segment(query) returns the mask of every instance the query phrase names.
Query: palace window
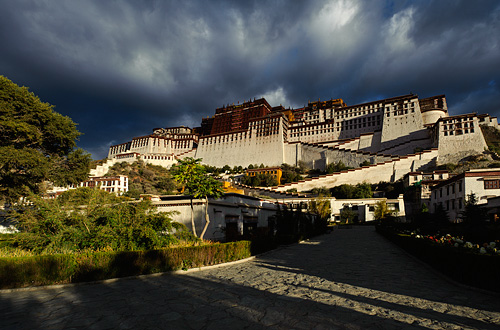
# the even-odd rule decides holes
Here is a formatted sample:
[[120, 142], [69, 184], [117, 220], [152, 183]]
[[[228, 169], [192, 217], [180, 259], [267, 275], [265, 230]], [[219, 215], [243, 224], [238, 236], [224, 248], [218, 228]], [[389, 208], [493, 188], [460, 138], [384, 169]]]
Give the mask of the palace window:
[[500, 187], [500, 180], [496, 179], [497, 180], [485, 180], [484, 183], [484, 189], [499, 189]]

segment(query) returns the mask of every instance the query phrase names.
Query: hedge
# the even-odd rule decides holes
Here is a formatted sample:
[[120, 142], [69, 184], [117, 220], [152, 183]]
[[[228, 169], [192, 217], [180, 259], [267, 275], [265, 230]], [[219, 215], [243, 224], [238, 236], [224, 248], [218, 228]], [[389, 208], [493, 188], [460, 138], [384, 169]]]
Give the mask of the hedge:
[[48, 255], [30, 257], [0, 258], [0, 289], [32, 286], [82, 282], [162, 272], [206, 266], [243, 259], [251, 256], [251, 241], [239, 241], [237, 242], [223, 243], [192, 247], [168, 248], [157, 250], [117, 252], [104, 252], [80, 254]]
[[500, 292], [500, 257], [495, 255], [483, 254], [476, 253], [463, 249], [432, 242], [397, 233], [381, 225], [377, 225], [377, 232], [405, 250], [457, 282], [484, 289], [491, 291]]

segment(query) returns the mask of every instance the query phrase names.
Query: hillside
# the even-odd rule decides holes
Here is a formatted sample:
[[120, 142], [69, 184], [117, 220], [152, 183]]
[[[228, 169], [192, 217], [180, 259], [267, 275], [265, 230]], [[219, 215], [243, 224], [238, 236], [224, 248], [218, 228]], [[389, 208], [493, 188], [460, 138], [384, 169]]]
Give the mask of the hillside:
[[105, 176], [125, 175], [129, 177], [129, 189], [128, 196], [136, 198], [141, 194], [177, 194], [177, 183], [170, 177], [169, 170], [161, 166], [146, 164], [142, 161], [138, 161], [131, 164], [126, 162], [118, 163], [112, 166]]

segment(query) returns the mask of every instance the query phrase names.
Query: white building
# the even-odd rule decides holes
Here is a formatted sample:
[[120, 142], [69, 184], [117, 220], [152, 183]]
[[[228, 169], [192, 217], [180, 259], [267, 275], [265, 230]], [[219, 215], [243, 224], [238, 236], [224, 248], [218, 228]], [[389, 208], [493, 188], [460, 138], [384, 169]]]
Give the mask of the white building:
[[449, 116], [446, 98], [443, 94], [421, 99], [415, 93], [348, 106], [340, 99], [310, 102], [305, 107], [298, 109], [286, 109], [282, 106], [271, 107], [265, 99], [253, 100], [241, 104], [225, 106], [217, 109], [214, 116], [202, 119], [200, 127], [193, 128], [181, 127], [154, 129], [151, 135], [133, 138], [131, 141], [110, 147], [107, 162], [90, 171], [93, 176], [103, 176], [114, 163], [142, 160], [147, 163], [169, 167], [184, 157], [201, 158], [204, 164], [219, 167], [226, 165], [247, 167], [251, 164], [264, 164], [268, 166], [280, 166], [285, 163], [296, 166], [303, 165], [314, 169], [325, 170], [330, 163], [341, 161], [347, 166], [354, 168], [356, 172], [288, 186], [277, 187], [276, 192], [291, 189], [306, 191], [319, 186], [332, 187], [344, 183], [346, 179], [351, 183], [382, 181], [396, 181], [409, 172], [424, 171], [436, 165], [463, 160], [466, 156], [481, 154], [487, 147], [480, 125], [498, 128], [497, 118], [486, 115], [469, 114]]
[[[220, 199], [213, 199], [209, 198], [208, 211], [210, 223], [203, 239], [222, 241], [230, 241], [264, 233], [269, 230], [276, 216], [277, 206], [276, 202], [234, 193], [227, 193]], [[184, 224], [190, 231], [192, 227], [191, 222], [191, 212], [194, 211], [194, 219], [196, 231], [198, 236], [202, 233], [205, 223], [205, 199], [191, 199], [189, 196], [179, 195], [173, 196], [157, 196], [151, 198], [153, 205], [157, 207], [159, 211], [164, 212], [176, 211], [172, 215], [172, 219], [177, 222]]]
[[347, 207], [347, 208], [355, 213], [354, 220], [356, 222], [365, 222], [374, 221], [375, 217], [374, 213], [377, 202], [384, 201], [387, 203], [388, 208], [393, 214], [401, 219], [405, 219], [406, 215], [403, 195], [399, 195], [397, 199], [377, 198], [353, 199], [337, 199], [333, 197], [303, 198], [278, 198], [279, 202], [285, 204], [294, 209], [298, 209], [301, 204], [303, 209], [307, 209], [310, 202], [320, 200], [328, 200], [330, 203], [330, 208], [331, 212], [330, 217], [330, 221], [339, 222], [340, 220], [340, 214], [343, 209]]
[[399, 195], [397, 199], [378, 198], [356, 199], [342, 199], [330, 198], [331, 208], [331, 219], [336, 222], [341, 221], [341, 211], [347, 208], [355, 213], [354, 222], [367, 222], [375, 220], [375, 209], [377, 202], [384, 201], [386, 202], [389, 210], [397, 217], [401, 219], [405, 219], [405, 207], [403, 195]]
[[430, 211], [434, 214], [440, 205], [448, 214], [450, 222], [461, 222], [461, 214], [464, 210], [467, 196], [471, 194], [475, 194], [479, 204], [486, 204], [489, 198], [500, 196], [500, 169], [473, 169], [452, 177], [438, 184], [431, 189], [431, 206]]
[[128, 185], [129, 181], [127, 176], [119, 175], [118, 176], [100, 177], [91, 177], [86, 181], [80, 183], [80, 187], [93, 187], [91, 188], [97, 187], [102, 190], [109, 192], [116, 193], [117, 195], [121, 195], [128, 191]]

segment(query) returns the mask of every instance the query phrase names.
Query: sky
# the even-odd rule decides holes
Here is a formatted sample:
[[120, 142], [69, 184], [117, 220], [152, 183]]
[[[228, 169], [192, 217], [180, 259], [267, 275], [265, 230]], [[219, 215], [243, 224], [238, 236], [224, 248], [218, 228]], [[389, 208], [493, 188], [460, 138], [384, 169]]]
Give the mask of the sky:
[[0, 74], [21, 86], [26, 86], [42, 100], [55, 106], [55, 111], [72, 118], [82, 135], [77, 144], [98, 159], [106, 158], [109, 146], [130, 141], [134, 137], [151, 134], [154, 128], [178, 126], [198, 127], [203, 117], [213, 116], [217, 107], [263, 97], [273, 106], [299, 108], [311, 101], [341, 98], [349, 105], [412, 93], [422, 98], [446, 94], [450, 115], [474, 112], [500, 116], [500, 0], [450, 1], [445, 0], [395, 1], [359, 0], [291, 1], [189, 1], [126, 1], [0, 0]]

